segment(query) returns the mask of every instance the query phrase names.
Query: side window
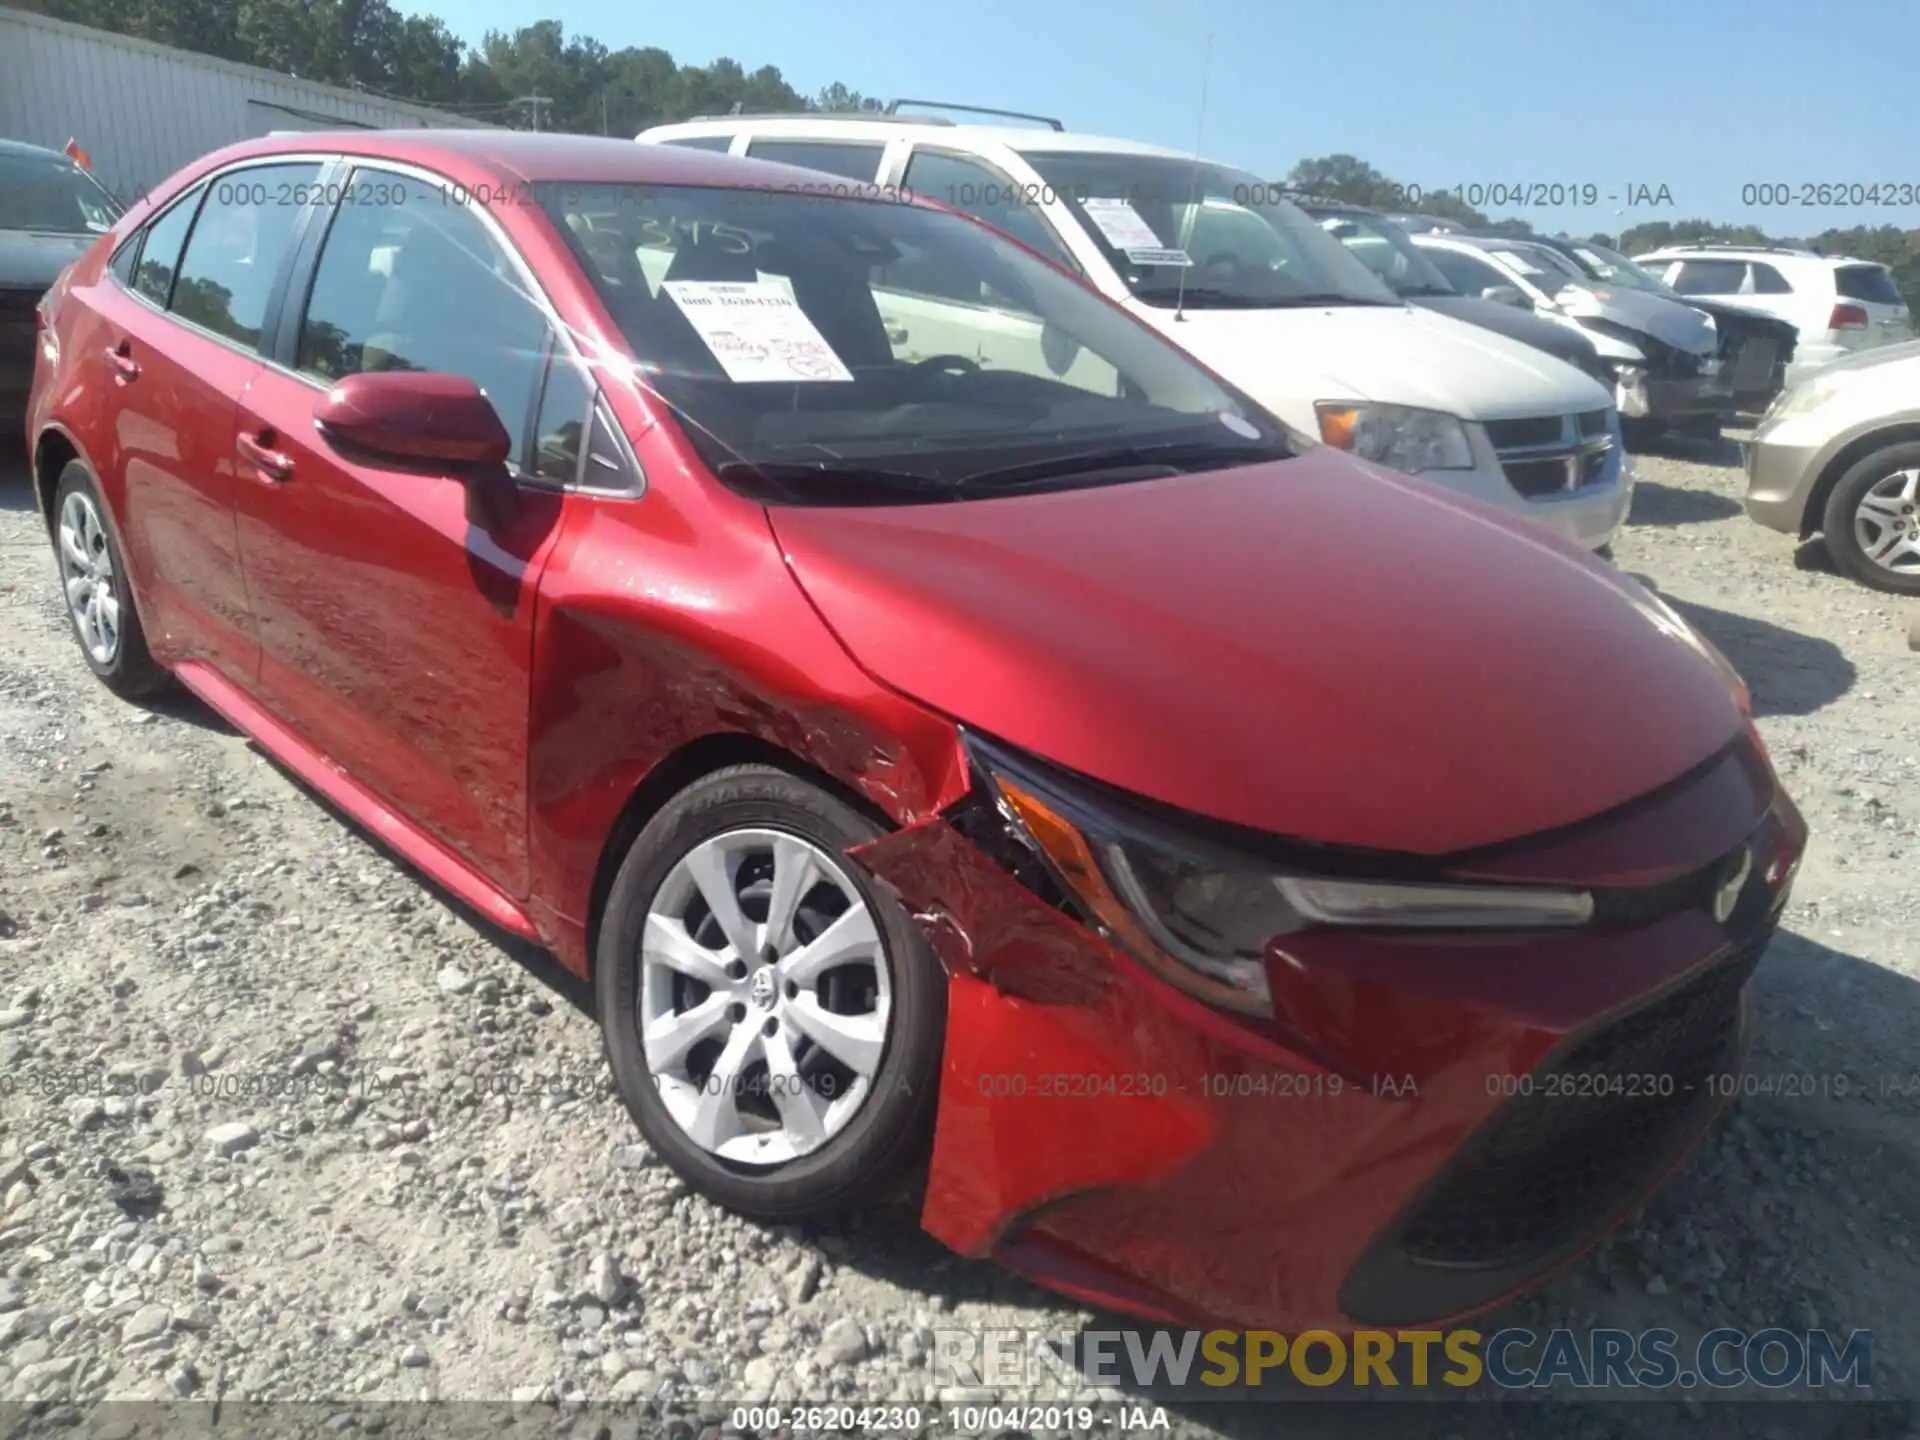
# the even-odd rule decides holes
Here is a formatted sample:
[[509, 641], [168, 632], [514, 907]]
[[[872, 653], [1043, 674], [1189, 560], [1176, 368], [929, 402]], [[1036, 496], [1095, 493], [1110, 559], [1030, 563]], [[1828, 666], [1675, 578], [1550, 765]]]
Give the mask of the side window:
[[593, 408], [593, 391], [580, 367], [564, 356], [556, 355], [548, 369], [535, 431], [532, 471], [536, 475], [555, 484], [572, 485], [578, 479], [583, 438]]
[[168, 304], [181, 251], [202, 195], [202, 190], [194, 190], [176, 202], [157, 219], [146, 226], [144, 243], [138, 247], [139, 255], [132, 288], [140, 295], [162, 308]]
[[1078, 269], [1048, 224], [1031, 204], [1029, 191], [981, 162], [933, 150], [915, 150], [904, 176], [904, 187], [917, 195], [929, 197], [973, 215], [1071, 269]]
[[1676, 274], [1669, 279], [1672, 287], [1681, 294], [1728, 295], [1740, 293], [1746, 280], [1747, 262], [1726, 260], [1686, 260], [1681, 263]]
[[595, 405], [582, 483], [589, 488], [616, 490], [633, 490], [640, 487], [644, 479], [624, 444], [618, 436], [603, 404]]
[[1463, 295], [1478, 297], [1485, 290], [1493, 286], [1513, 285], [1514, 277], [1503, 274], [1492, 265], [1456, 251], [1421, 245], [1420, 250], [1436, 267], [1450, 284]]
[[325, 238], [301, 322], [295, 368], [326, 381], [365, 371], [404, 369], [460, 374], [472, 379], [490, 400], [510, 435], [521, 436], [539, 389], [549, 333], [546, 319], [501, 245], [471, 208], [450, 202], [445, 190], [423, 181], [363, 168], [354, 173], [350, 189], [362, 201], [339, 206]]
[[748, 157], [822, 171], [865, 184], [874, 182], [885, 150], [883, 145], [848, 142], [757, 138], [751, 141], [746, 152]]
[[131, 288], [134, 282], [136, 265], [144, 233], [137, 231], [122, 242], [111, 259], [109, 268], [122, 284]]
[[1793, 288], [1779, 270], [1773, 266], [1764, 264], [1753, 264], [1752, 270], [1754, 293], [1763, 294], [1793, 294]]
[[680, 148], [685, 148], [724, 153], [730, 149], [733, 137], [729, 135], [718, 135], [696, 136], [668, 139], [657, 143]]
[[169, 308], [180, 317], [247, 346], [257, 348], [273, 285], [290, 250], [295, 225], [305, 206], [307, 191], [322, 169], [317, 162], [251, 167], [213, 179], [185, 247]]

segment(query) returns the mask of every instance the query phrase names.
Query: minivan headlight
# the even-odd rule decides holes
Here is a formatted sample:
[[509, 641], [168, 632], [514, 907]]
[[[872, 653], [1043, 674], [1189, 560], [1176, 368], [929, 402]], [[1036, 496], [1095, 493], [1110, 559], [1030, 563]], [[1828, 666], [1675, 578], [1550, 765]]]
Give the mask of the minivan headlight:
[[1313, 875], [1173, 832], [1117, 812], [1067, 782], [1010, 759], [975, 739], [969, 747], [976, 765], [990, 780], [1001, 814], [1040, 857], [1089, 922], [1166, 982], [1217, 1007], [1264, 1018], [1274, 1013], [1266, 966], [1266, 949], [1275, 938], [1313, 928], [1467, 931], [1579, 926], [1593, 917], [1593, 900], [1588, 892], [1545, 887], [1459, 884]]
[[1407, 474], [1475, 469], [1472, 449], [1464, 426], [1457, 417], [1438, 411], [1395, 405], [1322, 401], [1315, 406], [1321, 438], [1326, 444]]

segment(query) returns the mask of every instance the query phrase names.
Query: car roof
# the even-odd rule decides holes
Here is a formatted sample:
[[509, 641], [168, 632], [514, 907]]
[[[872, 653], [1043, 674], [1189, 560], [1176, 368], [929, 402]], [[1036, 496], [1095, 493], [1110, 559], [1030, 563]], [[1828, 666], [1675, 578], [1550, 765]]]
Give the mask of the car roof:
[[1881, 262], [1849, 256], [1825, 254], [1806, 250], [1761, 246], [1714, 246], [1667, 246], [1643, 253], [1640, 259], [1726, 259], [1742, 261], [1763, 260], [1769, 263], [1810, 264], [1826, 267], [1866, 265], [1884, 269], [1889, 268]]
[[271, 136], [237, 143], [205, 159], [196, 173], [248, 159], [269, 159], [277, 155], [327, 153], [417, 165], [459, 181], [490, 180], [511, 185], [550, 182], [700, 185], [726, 188], [754, 188], [791, 184], [797, 176], [817, 181], [817, 173], [785, 164], [692, 149], [638, 144], [628, 139], [555, 133], [480, 129], [408, 129], [392, 130], [306, 132]]
[[738, 133], [746, 129], [772, 136], [792, 132], [820, 138], [882, 140], [911, 135], [941, 146], [964, 149], [974, 145], [1002, 146], [1021, 153], [1054, 152], [1128, 154], [1187, 160], [1194, 158], [1190, 152], [1114, 137], [1038, 128], [960, 124], [930, 125], [919, 119], [836, 119], [830, 116], [798, 115], [769, 117], [732, 117], [680, 122], [651, 127], [638, 137], [644, 140]]
[[9, 156], [44, 160], [73, 166], [73, 160], [63, 152], [14, 140], [0, 139], [0, 156]]

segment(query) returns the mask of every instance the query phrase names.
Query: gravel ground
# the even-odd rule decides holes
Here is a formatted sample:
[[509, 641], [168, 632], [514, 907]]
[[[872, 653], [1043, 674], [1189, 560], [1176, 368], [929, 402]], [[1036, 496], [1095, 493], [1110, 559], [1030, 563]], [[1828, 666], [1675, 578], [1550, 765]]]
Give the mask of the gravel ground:
[[[312, 1419], [367, 1400], [541, 1400], [548, 1434], [582, 1401], [942, 1398], [927, 1361], [935, 1328], [1006, 1325], [1069, 1333], [1097, 1318], [942, 1250], [905, 1222], [878, 1215], [841, 1234], [768, 1233], [694, 1198], [652, 1159], [610, 1092], [586, 995], [555, 964], [458, 913], [191, 699], [148, 712], [116, 701], [86, 673], [60, 609], [49, 550], [18, 466], [0, 478], [0, 1400], [57, 1402], [36, 1424], [103, 1398], [322, 1402]], [[1730, 446], [1681, 458], [1649, 457], [1617, 563], [1649, 580], [1724, 649], [1751, 683], [1762, 730], [1815, 835], [1785, 928], [1759, 972], [1758, 1093], [1746, 1098], [1645, 1214], [1574, 1272], [1483, 1325], [1871, 1329], [1876, 1396], [1920, 1397], [1920, 1126], [1920, 884], [1920, 658], [1906, 650], [1904, 609], [1821, 568], [1821, 554], [1746, 522]], [[1182, 1401], [1167, 1408], [1177, 1434], [1399, 1434], [1775, 1434], [1800, 1433], [1813, 1406], [1723, 1406], [1473, 1405], [1437, 1414], [1424, 1405], [1230, 1407]], [[327, 1429], [363, 1423], [343, 1409]]]

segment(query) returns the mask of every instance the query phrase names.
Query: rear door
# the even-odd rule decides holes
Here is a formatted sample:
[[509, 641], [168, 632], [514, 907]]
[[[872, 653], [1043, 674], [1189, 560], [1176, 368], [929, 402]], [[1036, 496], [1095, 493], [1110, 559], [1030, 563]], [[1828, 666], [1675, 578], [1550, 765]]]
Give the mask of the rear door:
[[[533, 611], [538, 578], [557, 530], [564, 486], [574, 478], [590, 386], [568, 371], [540, 416], [556, 335], [524, 265], [480, 206], [458, 202], [447, 183], [376, 166], [358, 166], [336, 191], [349, 199], [310, 230], [272, 356], [239, 400], [239, 435], [255, 458], [240, 490], [239, 541], [260, 632], [260, 690], [277, 716], [358, 782], [516, 899], [526, 893], [525, 798]], [[335, 449], [315, 428], [315, 408], [331, 383], [354, 373], [393, 368], [460, 374], [478, 384], [521, 449], [504, 479], [515, 503], [495, 507], [451, 473], [388, 467]], [[536, 416], [550, 435], [535, 443]]]
[[102, 371], [117, 390], [112, 454], [95, 460], [118, 477], [120, 522], [141, 583], [150, 637], [170, 664], [201, 660], [250, 690], [259, 650], [235, 534], [235, 501], [242, 479], [234, 451], [235, 404], [261, 368], [260, 347], [324, 160], [282, 160], [225, 171], [196, 187], [144, 226], [130, 286], [119, 283], [126, 266], [116, 266], [98, 288], [108, 332]]

